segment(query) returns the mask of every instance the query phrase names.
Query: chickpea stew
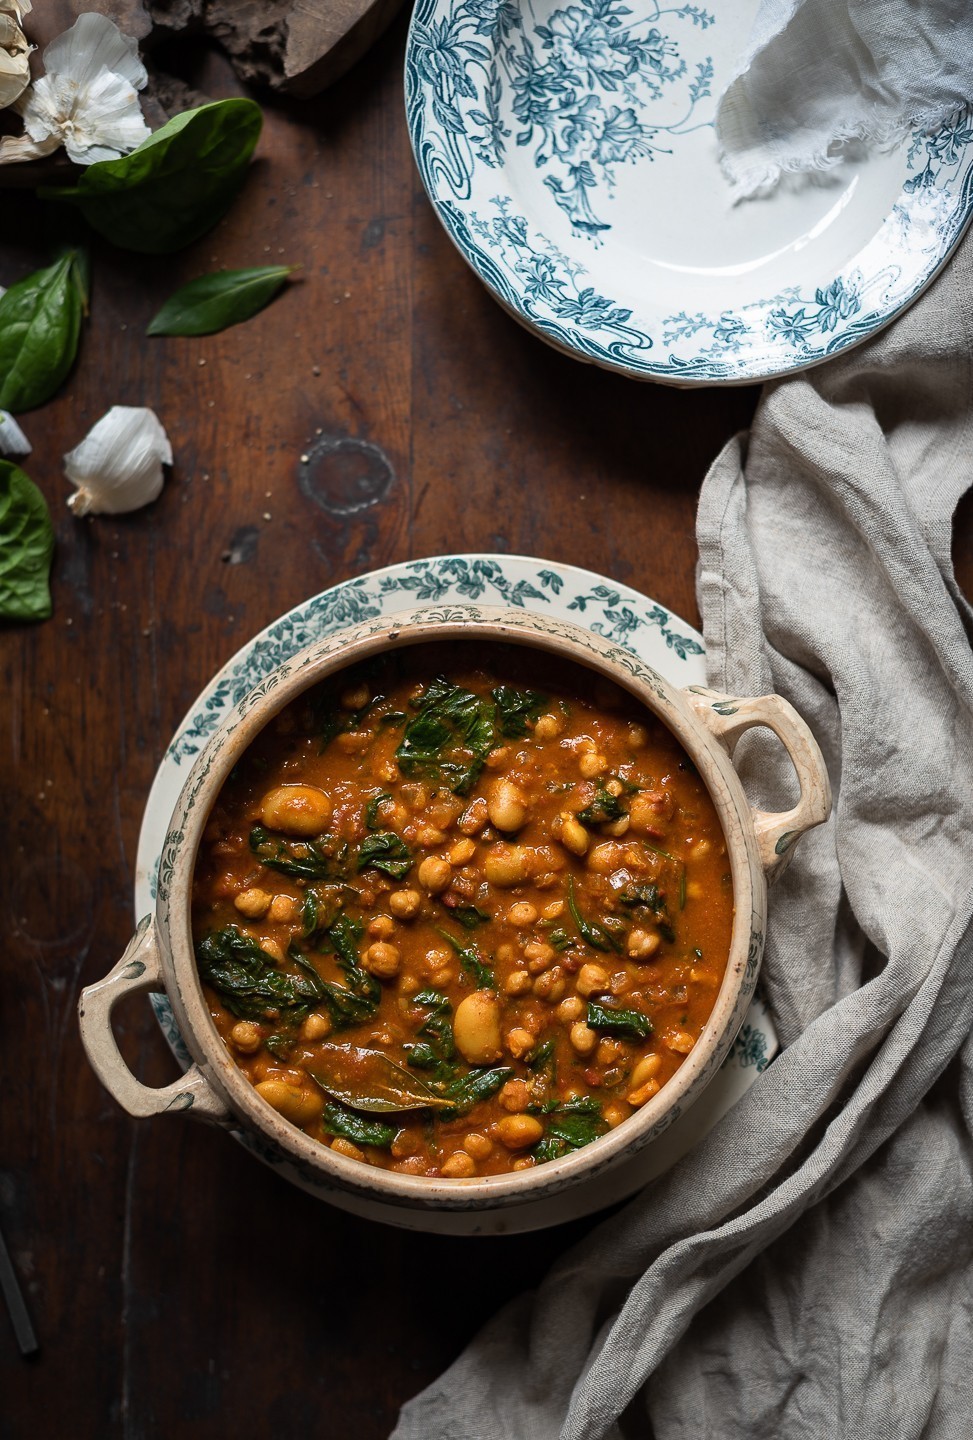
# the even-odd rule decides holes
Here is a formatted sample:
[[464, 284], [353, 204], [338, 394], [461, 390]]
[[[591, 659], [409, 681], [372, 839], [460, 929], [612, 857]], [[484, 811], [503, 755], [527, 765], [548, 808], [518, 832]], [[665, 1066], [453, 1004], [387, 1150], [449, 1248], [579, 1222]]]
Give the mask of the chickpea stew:
[[730, 867], [716, 808], [676, 737], [633, 698], [578, 666], [516, 646], [455, 644], [397, 650], [328, 679], [293, 702], [256, 738], [225, 784], [204, 831], [193, 883], [193, 931], [198, 969], [217, 1029], [244, 1075], [283, 1117], [344, 1156], [416, 1176], [467, 1178], [519, 1171], [565, 1155], [625, 1121], [669, 1080], [693, 1048], [714, 1006], [726, 966], [734, 914]]

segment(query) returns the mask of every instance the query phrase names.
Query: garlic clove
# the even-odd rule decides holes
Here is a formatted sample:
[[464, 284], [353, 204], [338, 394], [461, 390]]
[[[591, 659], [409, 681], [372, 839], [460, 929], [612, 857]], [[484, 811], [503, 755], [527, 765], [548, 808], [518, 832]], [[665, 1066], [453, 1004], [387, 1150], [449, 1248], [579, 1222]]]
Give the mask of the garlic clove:
[[30, 82], [29, 54], [32, 48], [16, 21], [0, 7], [0, 109], [11, 106], [22, 94]]
[[65, 475], [78, 488], [66, 503], [75, 515], [128, 513], [154, 501], [162, 491], [164, 479], [162, 466], [173, 464], [172, 449], [164, 428], [153, 411], [146, 407], [113, 406], [93, 427], [79, 445], [64, 457]]
[[0, 455], [8, 455], [23, 456], [31, 453], [32, 447], [25, 434], [16, 421], [8, 412], [0, 410]]

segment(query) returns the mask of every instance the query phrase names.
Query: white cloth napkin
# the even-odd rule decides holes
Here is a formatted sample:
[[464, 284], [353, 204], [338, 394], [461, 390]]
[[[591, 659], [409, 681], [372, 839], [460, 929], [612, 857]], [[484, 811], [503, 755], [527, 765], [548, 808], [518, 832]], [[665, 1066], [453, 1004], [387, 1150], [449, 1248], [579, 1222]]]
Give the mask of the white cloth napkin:
[[[600, 1440], [625, 1433], [660, 1440], [956, 1440], [969, 1435], [973, 1410], [973, 942], [973, 615], [956, 586], [949, 553], [954, 507], [973, 480], [973, 238], [931, 288], [891, 329], [832, 363], [766, 387], [750, 435], [729, 445], [705, 479], [698, 516], [699, 580], [710, 684], [736, 694], [783, 693], [810, 722], [824, 750], [837, 796], [833, 820], [804, 838], [772, 895], [763, 982], [784, 1047], [753, 1087], [695, 1151], [565, 1255], [539, 1289], [502, 1310], [445, 1375], [403, 1409], [395, 1440]], [[744, 755], [752, 799], [777, 810], [793, 782], [778, 745], [769, 741]]]
[[973, 99], [973, 4], [968, 0], [815, 0], [762, 0], [744, 57], [719, 102], [716, 123], [722, 165], [736, 200], [768, 190], [787, 172], [824, 171], [839, 162], [851, 142], [886, 148], [903, 140], [912, 129], [936, 129], [953, 111]]

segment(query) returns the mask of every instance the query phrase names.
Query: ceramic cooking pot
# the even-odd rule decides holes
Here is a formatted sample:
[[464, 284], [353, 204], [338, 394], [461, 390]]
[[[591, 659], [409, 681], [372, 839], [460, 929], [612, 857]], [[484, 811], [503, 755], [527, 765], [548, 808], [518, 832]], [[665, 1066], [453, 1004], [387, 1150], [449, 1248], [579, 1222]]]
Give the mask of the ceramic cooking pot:
[[[475, 1230], [477, 1214], [524, 1206], [592, 1180], [653, 1141], [700, 1094], [729, 1050], [745, 1015], [758, 977], [764, 944], [768, 883], [784, 868], [799, 837], [830, 814], [830, 786], [821, 753], [806, 724], [782, 697], [736, 698], [701, 689], [678, 690], [630, 652], [569, 623], [520, 610], [450, 605], [375, 619], [316, 643], [283, 664], [242, 700], [207, 744], [188, 777], [171, 818], [161, 857], [155, 914], [144, 917], [120, 961], [102, 981], [83, 990], [80, 1006], [81, 1035], [90, 1061], [103, 1084], [133, 1117], [178, 1112], [239, 1131], [261, 1157], [286, 1166], [299, 1183], [346, 1209], [432, 1230], [461, 1228], [456, 1216], [465, 1212]], [[712, 1013], [696, 1045], [670, 1081], [629, 1119], [592, 1143], [559, 1159], [511, 1174], [463, 1179], [432, 1179], [389, 1171], [342, 1156], [288, 1123], [259, 1096], [231, 1058], [212, 1021], [196, 969], [191, 932], [191, 889], [196, 857], [209, 812], [233, 766], [261, 729], [301, 692], [339, 670], [380, 652], [431, 641], [470, 644], [499, 641], [555, 653], [619, 684], [662, 720], [679, 739], [707, 786], [723, 826], [736, 905], [728, 964]], [[194, 1062], [180, 1080], [160, 1089], [147, 1088], [130, 1072], [113, 1038], [110, 1014], [117, 1003], [134, 992], [164, 990]], [[751, 808], [730, 757], [741, 734], [754, 727], [767, 727], [784, 743], [797, 775], [801, 795], [792, 809], [775, 815]]]

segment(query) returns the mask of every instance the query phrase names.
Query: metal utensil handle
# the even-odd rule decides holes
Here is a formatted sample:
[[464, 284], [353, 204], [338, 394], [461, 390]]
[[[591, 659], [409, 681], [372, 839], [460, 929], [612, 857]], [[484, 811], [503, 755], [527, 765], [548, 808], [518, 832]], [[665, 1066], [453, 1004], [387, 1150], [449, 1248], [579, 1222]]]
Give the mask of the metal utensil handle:
[[195, 1117], [220, 1125], [229, 1121], [230, 1112], [212, 1089], [200, 1068], [194, 1063], [180, 1080], [160, 1088], [146, 1086], [133, 1075], [117, 1046], [111, 1024], [112, 1010], [127, 996], [143, 991], [164, 989], [161, 965], [152, 917], [144, 917], [122, 957], [106, 977], [82, 991], [79, 1007], [79, 1022], [82, 1041], [90, 1063], [104, 1086], [130, 1115], [140, 1118], [166, 1113], [189, 1112]]
[[788, 863], [795, 843], [806, 831], [823, 823], [831, 813], [831, 786], [823, 755], [809, 727], [790, 703], [777, 694], [749, 698], [732, 696], [694, 686], [685, 691], [690, 707], [706, 727], [720, 742], [731, 757], [741, 736], [753, 727], [769, 728], [783, 744], [793, 765], [800, 787], [800, 796], [795, 806], [788, 811], [773, 813], [750, 807], [761, 863], [768, 880], [776, 878]]

